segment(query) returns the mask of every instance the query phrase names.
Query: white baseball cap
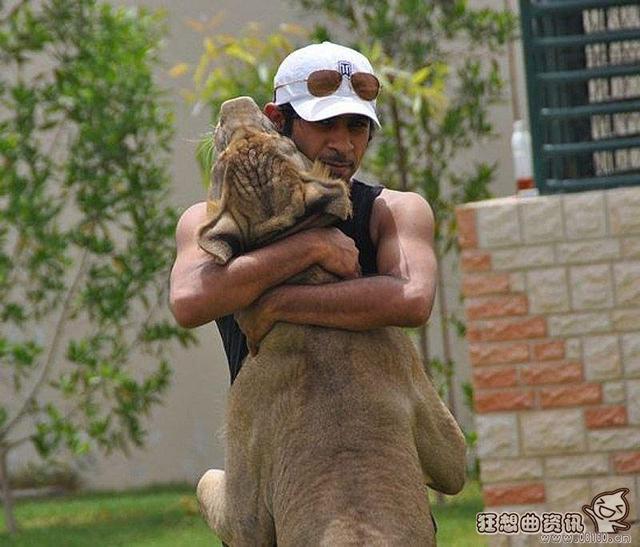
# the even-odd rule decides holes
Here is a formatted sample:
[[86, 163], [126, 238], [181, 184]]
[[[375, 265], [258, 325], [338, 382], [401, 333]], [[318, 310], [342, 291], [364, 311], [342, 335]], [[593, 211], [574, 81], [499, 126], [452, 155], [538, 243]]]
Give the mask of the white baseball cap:
[[306, 80], [311, 73], [318, 70], [336, 70], [348, 76], [357, 72], [374, 73], [372, 66], [365, 56], [355, 50], [326, 41], [320, 44], [312, 44], [292, 52], [282, 62], [274, 78], [275, 105], [290, 103], [298, 115], [306, 121], [317, 121], [344, 114], [359, 114], [367, 116], [380, 127], [375, 108], [376, 100], [367, 101], [359, 97], [354, 91], [348, 78], [343, 77], [339, 88], [329, 96], [316, 97], [308, 91]]

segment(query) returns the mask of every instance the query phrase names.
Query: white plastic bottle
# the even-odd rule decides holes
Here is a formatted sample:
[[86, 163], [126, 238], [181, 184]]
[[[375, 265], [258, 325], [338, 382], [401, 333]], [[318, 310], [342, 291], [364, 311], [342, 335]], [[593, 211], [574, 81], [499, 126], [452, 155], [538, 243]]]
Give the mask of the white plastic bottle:
[[539, 194], [535, 184], [532, 173], [532, 165], [531, 138], [523, 120], [516, 120], [513, 125], [513, 132], [511, 140], [511, 146], [513, 158], [516, 181], [516, 192], [518, 196], [535, 196]]

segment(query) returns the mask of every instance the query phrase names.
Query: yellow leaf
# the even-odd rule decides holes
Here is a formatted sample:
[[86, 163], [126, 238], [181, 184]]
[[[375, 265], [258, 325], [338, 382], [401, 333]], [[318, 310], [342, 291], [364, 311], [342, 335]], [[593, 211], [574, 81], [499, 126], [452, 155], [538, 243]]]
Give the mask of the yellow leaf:
[[419, 85], [423, 83], [430, 74], [432, 69], [429, 67], [424, 67], [412, 74], [412, 82]]
[[280, 31], [284, 33], [301, 36], [302, 37], [306, 37], [308, 34], [308, 30], [303, 27], [302, 26], [290, 23], [282, 23], [280, 26]]
[[256, 58], [247, 51], [242, 48], [236, 44], [231, 44], [224, 50], [229, 56], [234, 57], [247, 63], [247, 64], [254, 65], [256, 64]]
[[383, 52], [381, 44], [379, 41], [375, 41], [369, 52], [369, 57], [374, 64], [379, 64], [383, 56]]
[[224, 10], [220, 10], [216, 15], [212, 16], [208, 23], [207, 22], [207, 27], [209, 30], [213, 30], [221, 24], [226, 16], [226, 14]]
[[186, 63], [178, 63], [169, 70], [169, 75], [173, 78], [177, 78], [182, 76], [186, 73], [187, 73], [189, 69], [189, 65]]
[[193, 77], [194, 83], [198, 88], [200, 86], [204, 78], [206, 72], [209, 66], [209, 60], [207, 56], [203, 55], [200, 60]]
[[190, 27], [197, 32], [204, 32], [205, 28], [205, 25], [201, 22], [197, 20], [191, 18], [187, 18], [185, 21], [186, 25]]
[[225, 34], [221, 33], [217, 35], [218, 42], [226, 46], [233, 44], [237, 42], [237, 40], [233, 35], [224, 33]]
[[270, 34], [267, 39], [268, 44], [271, 48], [276, 50], [280, 49], [282, 50], [291, 51], [293, 48], [290, 43], [285, 37], [284, 35], [280, 34]]
[[188, 102], [190, 103], [195, 101], [196, 100], [196, 96], [193, 92], [193, 91], [186, 89], [182, 89], [179, 91], [181, 96]]
[[213, 41], [210, 37], [206, 37], [204, 40], [204, 47], [207, 55], [208, 55], [213, 58], [215, 58], [216, 57], [218, 52], [216, 47]]

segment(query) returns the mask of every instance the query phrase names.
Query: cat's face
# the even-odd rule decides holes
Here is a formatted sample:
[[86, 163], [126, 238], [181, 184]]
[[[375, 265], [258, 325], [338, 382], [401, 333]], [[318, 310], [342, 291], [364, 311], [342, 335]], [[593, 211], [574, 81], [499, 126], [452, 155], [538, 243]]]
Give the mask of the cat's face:
[[625, 489], [621, 489], [614, 492], [602, 494], [595, 499], [593, 505], [593, 510], [602, 520], [615, 521], [623, 519], [626, 515], [628, 511], [628, 505], [624, 499]]

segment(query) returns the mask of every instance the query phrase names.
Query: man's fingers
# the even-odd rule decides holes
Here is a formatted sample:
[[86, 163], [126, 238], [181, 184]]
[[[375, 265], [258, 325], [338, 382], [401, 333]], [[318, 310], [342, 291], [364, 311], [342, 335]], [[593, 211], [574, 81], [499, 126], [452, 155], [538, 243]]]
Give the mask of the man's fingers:
[[354, 241], [335, 227], [326, 229], [324, 233], [325, 249], [324, 255], [318, 263], [324, 269], [344, 279], [351, 279], [359, 277], [361, 273], [358, 259], [359, 253]]
[[359, 262], [356, 262], [351, 269], [347, 274], [343, 276], [346, 279], [353, 279], [358, 278], [362, 276], [362, 273], [361, 268]]

